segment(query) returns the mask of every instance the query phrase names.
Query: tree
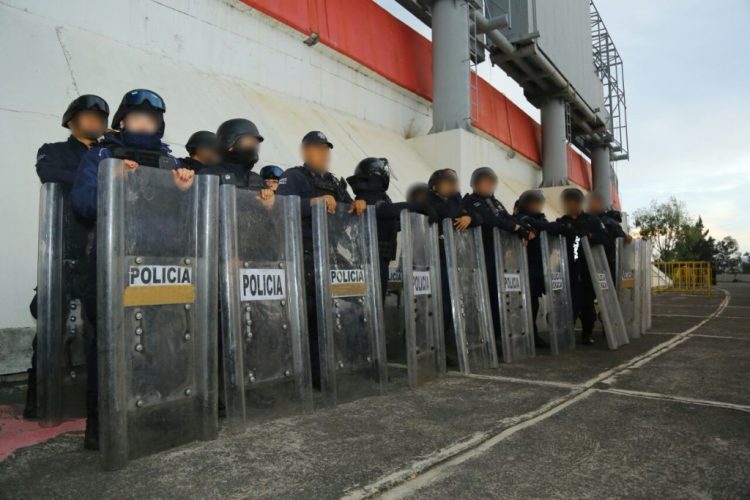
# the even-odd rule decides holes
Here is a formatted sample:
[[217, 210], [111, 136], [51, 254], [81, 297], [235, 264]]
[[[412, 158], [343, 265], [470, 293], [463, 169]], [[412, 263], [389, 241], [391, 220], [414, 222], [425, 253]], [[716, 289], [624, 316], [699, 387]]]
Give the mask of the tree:
[[727, 236], [720, 241], [716, 243], [715, 248], [716, 252], [715, 257], [715, 265], [720, 272], [727, 273], [737, 273], [742, 272], [742, 256], [740, 252], [737, 240], [731, 236]]
[[685, 226], [689, 226], [692, 222], [683, 202], [671, 197], [667, 202], [659, 203], [652, 201], [649, 207], [640, 209], [635, 211], [635, 225], [639, 230], [642, 237], [652, 241], [657, 254], [660, 260], [676, 260], [676, 249], [681, 233]]
[[686, 224], [680, 228], [675, 244], [674, 255], [674, 260], [692, 261], [692, 260], [703, 261], [713, 261], [716, 250], [716, 242], [714, 238], [709, 236], [709, 230], [705, 228], [701, 217], [700, 216], [695, 224]]

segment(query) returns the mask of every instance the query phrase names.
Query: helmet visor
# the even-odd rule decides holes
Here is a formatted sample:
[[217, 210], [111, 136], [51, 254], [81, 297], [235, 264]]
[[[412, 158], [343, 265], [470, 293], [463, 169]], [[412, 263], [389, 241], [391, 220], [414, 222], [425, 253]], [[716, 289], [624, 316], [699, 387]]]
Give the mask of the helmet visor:
[[138, 89], [127, 93], [124, 98], [126, 106], [138, 106], [147, 103], [157, 111], [166, 112], [166, 107], [162, 98], [157, 94], [149, 90], [143, 89]]

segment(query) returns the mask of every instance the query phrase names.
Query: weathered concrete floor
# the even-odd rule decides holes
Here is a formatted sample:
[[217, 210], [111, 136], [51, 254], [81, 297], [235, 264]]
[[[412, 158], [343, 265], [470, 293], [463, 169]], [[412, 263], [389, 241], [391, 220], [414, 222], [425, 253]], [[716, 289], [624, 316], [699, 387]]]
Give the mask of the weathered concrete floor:
[[654, 332], [616, 351], [608, 351], [601, 335], [596, 345], [558, 356], [545, 355], [473, 377], [454, 375], [414, 391], [398, 389], [385, 396], [366, 399], [331, 409], [250, 428], [240, 436], [223, 433], [218, 441], [190, 445], [132, 462], [127, 469], [109, 474], [99, 470], [96, 454], [81, 451], [81, 435], [71, 434], [20, 451], [0, 465], [0, 498], [325, 498], [375, 496], [437, 498], [476, 498], [480, 497], [541, 498], [615, 497], [750, 498], [750, 351], [750, 286], [725, 286], [732, 297], [727, 302], [720, 291], [712, 299], [696, 296], [662, 295], [654, 297]]

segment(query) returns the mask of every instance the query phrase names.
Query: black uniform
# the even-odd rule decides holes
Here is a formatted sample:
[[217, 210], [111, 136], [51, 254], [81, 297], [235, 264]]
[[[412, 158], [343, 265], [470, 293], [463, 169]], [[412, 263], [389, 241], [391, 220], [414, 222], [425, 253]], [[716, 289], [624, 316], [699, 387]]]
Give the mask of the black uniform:
[[526, 247], [528, 261], [533, 323], [535, 337], [538, 333], [536, 319], [539, 308], [539, 300], [545, 289], [543, 263], [540, 234], [542, 231], [546, 231], [550, 236], [562, 235], [565, 229], [562, 224], [548, 221], [543, 213], [535, 214], [527, 213], [520, 207], [517, 217], [520, 222], [531, 227], [537, 235], [537, 237], [529, 241]]
[[53, 143], [46, 143], [40, 147], [37, 154], [36, 169], [38, 175], [42, 183], [55, 182], [60, 183], [69, 188], [73, 185], [78, 167], [81, 159], [88, 149], [86, 145], [71, 135], [66, 141]]
[[590, 274], [580, 242], [581, 237], [588, 236], [590, 244], [595, 245], [599, 244], [606, 245], [611, 240], [603, 224], [598, 217], [582, 212], [577, 218], [566, 215], [556, 220], [564, 226], [567, 240], [567, 247], [574, 314], [574, 318], [580, 316], [582, 325], [582, 339], [590, 339], [593, 330], [596, 314], [594, 305], [595, 295]]
[[597, 214], [609, 234], [609, 241], [604, 246], [608, 262], [613, 280], [616, 276], [616, 238], [624, 238], [627, 236], [620, 224], [620, 223], [605, 213], [601, 214]]
[[[464, 206], [460, 193], [447, 198], [440, 197], [435, 191], [430, 191], [426, 202], [436, 213], [439, 221], [438, 226], [441, 240], [444, 238], [443, 233], [442, 221], [447, 218], [453, 219], [467, 215], [473, 218], [470, 227], [476, 227], [482, 224], [481, 216], [476, 211]], [[450, 291], [444, 245], [439, 245], [441, 272], [441, 283], [443, 303], [443, 316], [446, 352], [447, 362], [453, 366], [457, 366], [457, 356], [455, 338], [453, 330], [452, 310], [450, 300]]]
[[346, 183], [343, 179], [338, 179], [328, 171], [322, 175], [316, 173], [307, 166], [303, 165], [288, 169], [283, 174], [279, 181], [276, 195], [295, 195], [300, 197], [301, 219], [303, 238], [305, 278], [307, 301], [308, 324], [313, 384], [319, 387], [320, 379], [320, 370], [318, 344], [317, 321], [317, 306], [316, 302], [314, 264], [312, 242], [312, 209], [310, 203], [311, 199], [331, 194], [338, 203], [349, 203], [353, 201], [347, 190]]
[[230, 162], [225, 160], [214, 166], [203, 166], [198, 173], [201, 175], [215, 175], [219, 176], [222, 184], [232, 184], [239, 188], [254, 190], [261, 190], [267, 187], [262, 177], [257, 173], [252, 171], [251, 168], [245, 165]]
[[179, 159], [181, 166], [188, 169], [193, 170], [196, 174], [201, 173], [205, 169], [209, 167], [198, 160], [191, 157], [185, 157], [180, 159]]

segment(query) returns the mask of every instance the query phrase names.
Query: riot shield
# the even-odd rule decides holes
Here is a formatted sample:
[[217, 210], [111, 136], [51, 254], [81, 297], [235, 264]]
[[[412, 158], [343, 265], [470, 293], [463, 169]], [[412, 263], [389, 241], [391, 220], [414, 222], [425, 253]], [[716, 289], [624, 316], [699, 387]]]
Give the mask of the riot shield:
[[464, 373], [470, 373], [474, 371], [498, 367], [498, 362], [490, 307], [485, 260], [480, 227], [462, 231], [454, 231], [452, 219], [444, 219], [443, 224], [445, 254], [453, 322], [452, 326], [458, 355], [459, 369]]
[[386, 341], [386, 351], [389, 364], [394, 367], [405, 369], [407, 361], [406, 356], [406, 341], [403, 309], [404, 305], [402, 265], [402, 232], [397, 235], [397, 243], [396, 258], [389, 264], [387, 284], [384, 301], [384, 322]]
[[405, 328], [408, 377], [410, 386], [415, 387], [445, 374], [446, 366], [442, 317], [442, 301], [439, 290], [441, 281], [438, 230], [437, 225], [430, 225], [426, 216], [403, 210], [401, 214], [402, 258], [404, 307], [403, 311]]
[[42, 186], [40, 194], [40, 212], [37, 283], [37, 348], [36, 379], [38, 416], [42, 425], [56, 425], [65, 416], [85, 416], [86, 372], [86, 351], [90, 339], [82, 301], [84, 288], [86, 284], [86, 268], [91, 264], [91, 247], [94, 243], [94, 224], [77, 216], [70, 205], [69, 190], [61, 184], [47, 183]]
[[618, 284], [617, 290], [621, 310], [627, 333], [630, 339], [640, 338], [641, 326], [641, 316], [640, 311], [641, 307], [639, 291], [642, 287], [640, 283], [640, 263], [638, 259], [640, 240], [633, 240], [630, 244], [626, 244], [624, 238], [617, 238], [616, 243], [617, 280]]
[[535, 352], [530, 295], [527, 254], [519, 238], [514, 234], [494, 228], [493, 233], [498, 296], [491, 299], [498, 301], [500, 310], [502, 350], [503, 359], [506, 363], [534, 356]]
[[97, 264], [100, 451], [104, 467], [110, 469], [124, 466], [128, 459], [148, 454], [199, 439], [214, 439], [218, 433], [217, 394], [218, 223], [218, 177], [198, 175], [190, 189], [178, 189], [171, 170], [142, 167], [135, 171], [127, 171], [121, 160], [107, 159], [100, 164], [98, 182]]
[[365, 215], [359, 216], [348, 213], [348, 207], [339, 204], [334, 214], [328, 215], [325, 204], [318, 204], [313, 209], [313, 243], [315, 264], [321, 385], [327, 404], [331, 405], [384, 392], [387, 379], [387, 366], [380, 278], [375, 208], [369, 206]]
[[312, 409], [312, 395], [304, 286], [299, 197], [277, 196], [273, 202], [260, 201], [257, 193], [226, 184], [220, 187], [220, 238], [219, 243], [220, 267], [222, 351], [225, 400], [228, 423], [233, 430], [242, 429], [247, 420], [261, 420]]
[[549, 340], [551, 353], [556, 355], [564, 351], [572, 351], [575, 347], [575, 337], [573, 311], [568, 264], [567, 249], [565, 237], [561, 235], [555, 236], [543, 231], [540, 235], [540, 240], [545, 280], [545, 294], [547, 298], [547, 321], [550, 333]]
[[592, 246], [585, 235], [581, 240], [585, 257], [598, 305], [600, 317], [603, 325], [609, 348], [615, 349], [629, 342], [612, 276], [603, 245]]
[[651, 274], [652, 270], [651, 251], [651, 243], [647, 240], [639, 240], [639, 252], [638, 256], [640, 267], [640, 281], [641, 283], [639, 295], [640, 311], [640, 322], [641, 332], [644, 333], [651, 328]]

